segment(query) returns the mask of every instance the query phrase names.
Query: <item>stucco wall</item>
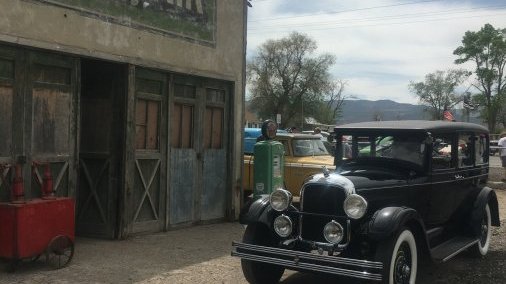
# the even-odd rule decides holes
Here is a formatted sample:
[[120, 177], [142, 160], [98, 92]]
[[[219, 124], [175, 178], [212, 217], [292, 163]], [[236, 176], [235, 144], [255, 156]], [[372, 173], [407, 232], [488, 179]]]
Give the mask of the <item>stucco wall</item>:
[[[232, 115], [234, 123], [232, 136], [236, 137], [235, 141], [241, 141], [243, 108], [244, 43], [244, 0], [216, 0], [216, 25], [215, 44], [207, 45], [177, 37], [160, 34], [147, 30], [137, 29], [87, 16], [81, 12], [29, 0], [0, 0], [0, 42], [12, 43], [85, 56], [135, 64], [153, 68], [226, 80], [234, 82], [234, 94]], [[242, 144], [233, 142], [232, 156], [233, 166], [231, 190], [233, 190], [233, 209], [238, 215], [239, 190], [242, 160]]]
[[81, 54], [96, 57], [113, 58], [120, 61], [131, 62], [138, 64], [164, 67], [171, 70], [236, 80], [241, 80], [243, 48], [243, 1], [231, 0], [217, 0], [217, 9], [216, 47], [203, 45], [176, 37], [159, 34], [146, 30], [140, 30], [90, 17], [84, 16], [80, 12], [31, 1], [13, 0], [0, 0], [0, 40]]

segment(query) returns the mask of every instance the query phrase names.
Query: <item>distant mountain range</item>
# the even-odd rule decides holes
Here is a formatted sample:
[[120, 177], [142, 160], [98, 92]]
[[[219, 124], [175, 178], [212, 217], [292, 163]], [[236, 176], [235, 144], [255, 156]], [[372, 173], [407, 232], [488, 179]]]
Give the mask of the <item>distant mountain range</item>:
[[[394, 102], [390, 100], [380, 100], [376, 101], [364, 100], [345, 100], [342, 110], [342, 117], [338, 120], [337, 124], [341, 124], [377, 120], [417, 120], [430, 119], [430, 115], [426, 110], [425, 106]], [[451, 112], [457, 121], [463, 121], [467, 120], [464, 115], [462, 109], [458, 109]], [[469, 121], [475, 123], [481, 123], [477, 112], [471, 113]]]
[[[342, 109], [342, 115], [337, 122], [338, 125], [349, 123], [379, 120], [426, 120], [430, 119], [430, 114], [426, 111], [427, 107], [420, 105], [416, 105], [405, 103], [400, 103], [390, 100], [380, 100], [376, 101], [364, 100], [345, 100]], [[467, 121], [462, 108], [451, 111], [456, 121]], [[246, 101], [246, 107], [247, 113], [245, 119], [250, 122], [258, 120], [254, 114], [248, 111], [250, 105], [250, 101]], [[472, 112], [470, 116], [469, 122], [482, 124], [478, 116], [478, 112]]]

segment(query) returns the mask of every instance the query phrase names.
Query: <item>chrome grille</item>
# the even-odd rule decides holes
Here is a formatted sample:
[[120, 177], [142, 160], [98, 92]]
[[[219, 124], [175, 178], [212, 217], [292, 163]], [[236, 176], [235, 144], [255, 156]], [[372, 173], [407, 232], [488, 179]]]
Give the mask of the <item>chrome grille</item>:
[[[311, 241], [322, 242], [326, 242], [326, 241], [323, 235], [323, 229], [326, 224], [332, 220], [336, 219], [336, 216], [344, 217], [343, 203], [346, 196], [345, 190], [340, 187], [317, 184], [309, 184], [303, 189], [301, 199], [301, 210], [302, 214], [300, 222], [300, 235], [302, 239]], [[346, 228], [345, 224], [340, 224], [345, 228]]]

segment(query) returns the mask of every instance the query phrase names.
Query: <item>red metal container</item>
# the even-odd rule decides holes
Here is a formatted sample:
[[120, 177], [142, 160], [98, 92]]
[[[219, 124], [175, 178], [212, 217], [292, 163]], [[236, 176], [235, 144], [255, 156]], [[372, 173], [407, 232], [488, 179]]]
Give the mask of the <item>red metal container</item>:
[[58, 268], [67, 264], [72, 258], [74, 249], [73, 246], [75, 235], [74, 200], [70, 198], [59, 197], [51, 199], [36, 199], [28, 201], [24, 203], [12, 203], [0, 202], [0, 258], [5, 258], [15, 260], [37, 257], [44, 253], [48, 259], [56, 255]]

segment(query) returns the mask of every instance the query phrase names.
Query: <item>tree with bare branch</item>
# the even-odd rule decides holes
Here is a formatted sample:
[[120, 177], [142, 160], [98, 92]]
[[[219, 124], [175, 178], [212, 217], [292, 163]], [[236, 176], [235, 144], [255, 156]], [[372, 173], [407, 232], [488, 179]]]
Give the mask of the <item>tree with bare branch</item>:
[[348, 98], [344, 93], [347, 82], [339, 79], [329, 83], [328, 87], [324, 93], [323, 100], [318, 104], [316, 109], [311, 110], [312, 113], [314, 113], [314, 118], [321, 123], [324, 124], [334, 125], [339, 117], [341, 117], [342, 113], [342, 108], [344, 104], [344, 100]]

